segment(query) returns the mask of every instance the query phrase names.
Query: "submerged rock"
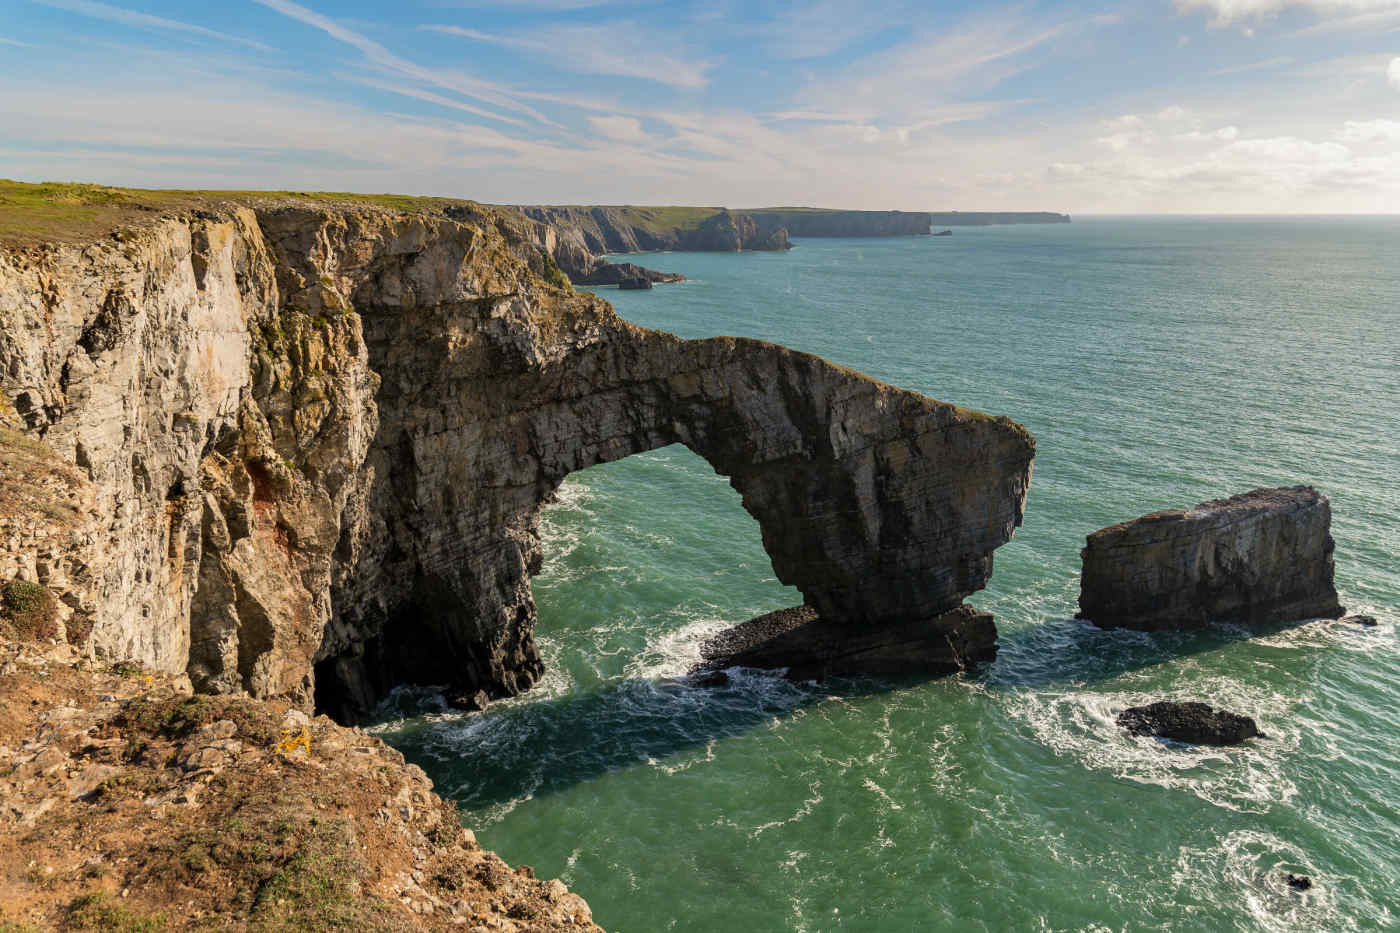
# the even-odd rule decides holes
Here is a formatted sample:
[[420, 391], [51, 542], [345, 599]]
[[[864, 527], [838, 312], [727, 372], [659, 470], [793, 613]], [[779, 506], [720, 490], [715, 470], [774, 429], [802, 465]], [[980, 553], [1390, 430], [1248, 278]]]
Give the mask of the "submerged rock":
[[724, 670], [699, 670], [686, 680], [691, 687], [704, 688], [714, 688], [728, 686], [732, 680]]
[[1373, 616], [1361, 614], [1344, 615], [1339, 621], [1343, 623], [1347, 623], [1359, 625], [1365, 627], [1375, 627], [1378, 623], [1377, 619]]
[[1083, 567], [1078, 616], [1104, 628], [1125, 627], [1149, 630], [1198, 627], [1219, 619], [1257, 624], [1343, 615], [1333, 583], [1333, 540], [1330, 535], [1330, 506], [1327, 497], [1308, 485], [1256, 490], [1226, 499], [1204, 502], [1188, 510], [1160, 511], [1092, 533], [1082, 551]]
[[483, 690], [475, 690], [477, 691], [452, 693], [447, 696], [447, 704], [456, 709], [468, 711], [483, 711], [489, 706], [489, 695]]
[[766, 669], [786, 668], [791, 680], [819, 680], [828, 675], [861, 674], [944, 674], [967, 670], [995, 658], [997, 632], [991, 615], [963, 605], [934, 617], [879, 625], [855, 626], [822, 619], [813, 607], [801, 606], [769, 613], [722, 632], [703, 644], [700, 652], [710, 668], [738, 666]]
[[1162, 701], [1144, 706], [1128, 708], [1118, 715], [1116, 722], [1135, 736], [1152, 736], [1186, 743], [1222, 746], [1238, 744], [1252, 737], [1265, 737], [1252, 718], [1222, 710], [1216, 710], [1204, 703]]
[[1289, 887], [1298, 891], [1305, 891], [1310, 889], [1314, 885], [1309, 877], [1305, 875], [1296, 875], [1292, 873], [1287, 873], [1285, 880]]

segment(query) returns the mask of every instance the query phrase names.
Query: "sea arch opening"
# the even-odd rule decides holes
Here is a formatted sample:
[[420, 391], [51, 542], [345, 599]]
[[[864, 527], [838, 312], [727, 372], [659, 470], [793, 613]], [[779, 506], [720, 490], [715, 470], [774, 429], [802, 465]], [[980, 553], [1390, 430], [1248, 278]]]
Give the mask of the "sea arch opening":
[[699, 642], [723, 628], [767, 611], [803, 602], [799, 591], [778, 581], [755, 518], [744, 508], [740, 495], [706, 460], [682, 444], [675, 443], [570, 473], [542, 510], [540, 527], [543, 561], [530, 582], [539, 618], [534, 632], [546, 665], [546, 678], [587, 686], [618, 678], [678, 676], [699, 660]]

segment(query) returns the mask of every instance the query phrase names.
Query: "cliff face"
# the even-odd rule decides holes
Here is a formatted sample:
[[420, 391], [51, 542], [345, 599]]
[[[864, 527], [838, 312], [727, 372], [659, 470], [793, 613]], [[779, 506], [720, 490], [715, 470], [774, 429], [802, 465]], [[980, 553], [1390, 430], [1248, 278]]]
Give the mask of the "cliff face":
[[791, 237], [870, 237], [924, 235], [930, 234], [930, 221], [928, 212], [791, 210], [774, 209], [746, 211], [764, 229], [785, 228]]
[[278, 697], [353, 718], [397, 682], [433, 683], [502, 697], [528, 688], [540, 674], [528, 577], [540, 564], [539, 511], [558, 484], [573, 470], [680, 441], [727, 475], [760, 525], [775, 571], [827, 620], [867, 627], [936, 616], [987, 582], [993, 549], [1008, 540], [1021, 518], [1034, 444], [1021, 427], [900, 390], [807, 355], [746, 339], [686, 341], [624, 323], [603, 301], [545, 281], [550, 272], [541, 226], [509, 211], [455, 207], [450, 216], [269, 202], [173, 217], [83, 248], [57, 247], [0, 253], [0, 382], [26, 430], [77, 471], [79, 506], [63, 532], [89, 542], [75, 566], [41, 566], [36, 557], [15, 572], [44, 582], [67, 606], [90, 609], [98, 653], [188, 674], [198, 690]]
[[944, 227], [955, 226], [978, 226], [1001, 225], [1069, 223], [1072, 219], [1066, 214], [1047, 212], [936, 212], [930, 215], [932, 225]]
[[540, 244], [577, 285], [613, 285], [626, 278], [645, 278], [658, 283], [682, 281], [684, 276], [653, 271], [633, 264], [614, 264], [600, 258], [605, 253], [655, 251], [704, 251], [785, 250], [791, 248], [785, 228], [768, 226], [761, 229], [752, 217], [722, 209], [682, 208], [665, 215], [665, 209], [602, 207], [522, 207], [515, 209], [541, 225]]
[[1190, 509], [1158, 512], [1095, 532], [1085, 542], [1079, 615], [1101, 626], [1152, 629], [1199, 627], [1214, 619], [1261, 623], [1343, 615], [1333, 583], [1333, 541], [1330, 535], [1330, 505], [1328, 499], [1310, 486], [1257, 490], [1225, 499], [1202, 503]]

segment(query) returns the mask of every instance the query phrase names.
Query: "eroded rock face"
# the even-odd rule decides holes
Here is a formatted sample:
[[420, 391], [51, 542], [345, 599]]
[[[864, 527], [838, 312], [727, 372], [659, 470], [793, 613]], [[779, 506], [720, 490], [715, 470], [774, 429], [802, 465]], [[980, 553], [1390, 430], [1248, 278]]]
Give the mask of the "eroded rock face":
[[1257, 624], [1343, 615], [1333, 583], [1333, 540], [1330, 535], [1330, 504], [1326, 497], [1308, 485], [1256, 490], [1226, 499], [1204, 502], [1190, 509], [1157, 512], [1091, 534], [1084, 549], [1079, 616], [1103, 627], [1128, 627], [1148, 630], [1198, 627], [1217, 619]]
[[456, 694], [501, 696], [527, 689], [541, 674], [528, 578], [540, 564], [539, 511], [564, 477], [575, 470], [679, 441], [728, 477], [759, 524], [776, 573], [826, 619], [868, 627], [935, 618], [987, 582], [993, 549], [1009, 539], [1022, 516], [1035, 444], [1020, 426], [882, 384], [817, 358], [758, 341], [727, 338], [687, 341], [625, 323], [602, 300], [550, 283], [538, 224], [505, 210], [455, 208], [453, 216], [261, 203], [161, 221], [147, 230], [89, 246], [0, 255], [0, 377], [28, 429], [91, 476], [104, 546], [94, 567], [97, 651], [189, 674], [198, 690], [282, 697], [353, 718], [398, 682], [445, 684]]

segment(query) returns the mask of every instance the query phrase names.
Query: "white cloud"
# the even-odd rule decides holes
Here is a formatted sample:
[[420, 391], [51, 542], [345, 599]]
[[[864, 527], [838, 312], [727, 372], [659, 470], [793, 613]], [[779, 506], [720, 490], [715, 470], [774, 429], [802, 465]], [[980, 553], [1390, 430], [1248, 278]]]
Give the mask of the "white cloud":
[[1346, 121], [1342, 130], [1337, 134], [1341, 141], [1351, 143], [1400, 142], [1400, 120], [1376, 119], [1367, 121]]
[[1186, 13], [1201, 10], [1213, 15], [1213, 25], [1222, 26], [1242, 21], [1270, 18], [1290, 9], [1305, 9], [1321, 17], [1335, 18], [1400, 10], [1400, 0], [1176, 0], [1175, 6], [1179, 12]]
[[1387, 78], [1392, 87], [1400, 91], [1400, 56], [1391, 60], [1387, 68]]
[[640, 120], [633, 117], [621, 116], [590, 116], [586, 118], [596, 131], [609, 138], [624, 141], [640, 141], [646, 139], [646, 134], [642, 127]]
[[1192, 142], [1215, 141], [1232, 141], [1238, 138], [1239, 132], [1237, 127], [1231, 125], [1212, 131], [1205, 132], [1194, 130], [1174, 136], [1176, 140]]
[[428, 25], [420, 28], [439, 33], [520, 50], [579, 73], [618, 76], [648, 80], [680, 88], [694, 89], [706, 86], [713, 62], [686, 57], [683, 48], [668, 34], [652, 31], [635, 23], [612, 23], [603, 25], [546, 27], [534, 29], [524, 35], [490, 33], [449, 25]]
[[91, 0], [34, 0], [41, 5], [124, 25], [165, 30], [240, 44], [265, 51], [272, 51], [269, 47], [262, 43], [227, 34], [199, 26], [135, 11], [131, 11]]

